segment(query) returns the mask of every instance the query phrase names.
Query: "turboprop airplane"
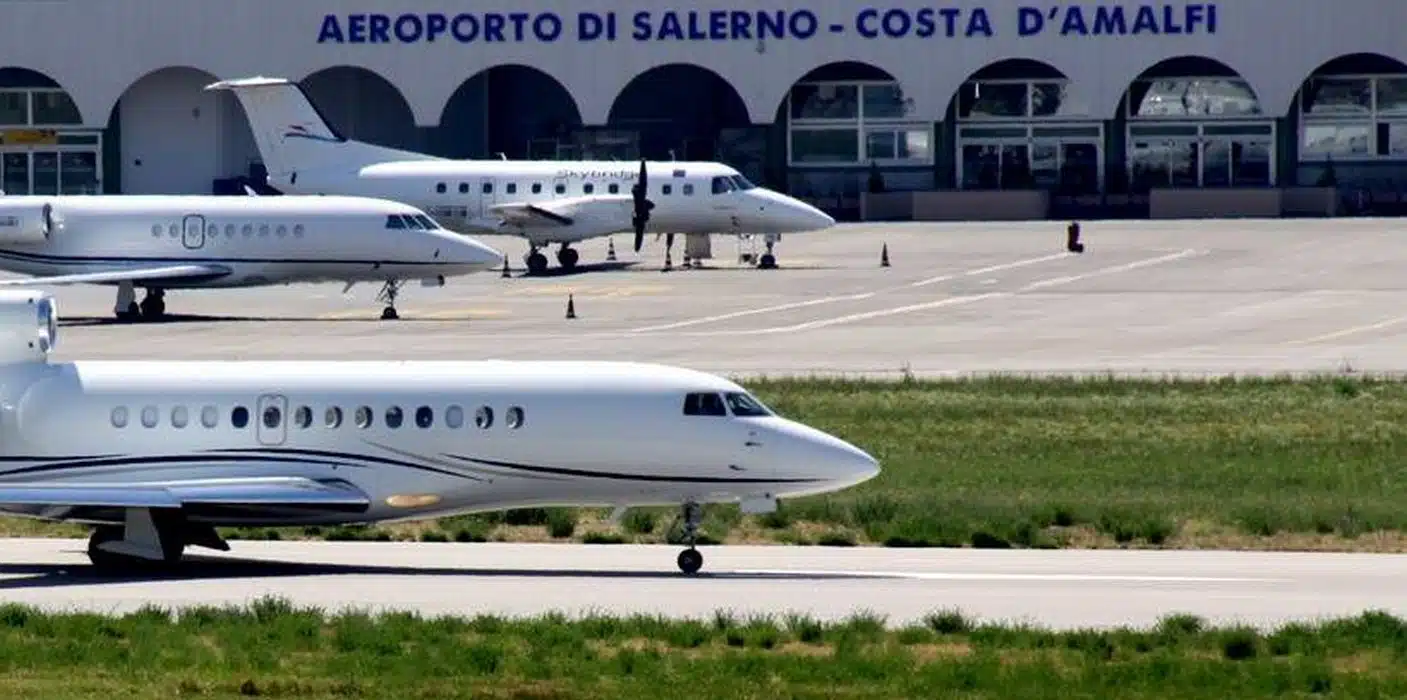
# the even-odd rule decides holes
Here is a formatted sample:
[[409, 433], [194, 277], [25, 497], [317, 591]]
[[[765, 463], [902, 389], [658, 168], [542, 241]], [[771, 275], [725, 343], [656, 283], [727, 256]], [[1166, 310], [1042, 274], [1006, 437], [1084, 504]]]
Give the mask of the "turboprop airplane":
[[215, 527], [328, 525], [434, 518], [470, 512], [545, 506], [682, 506], [686, 548], [677, 559], [681, 571], [695, 574], [704, 562], [695, 540], [702, 503], [739, 503], [744, 512], [770, 512], [779, 499], [841, 490], [875, 477], [880, 468], [871, 456], [836, 437], [778, 416], [736, 383], [701, 372], [654, 364], [562, 361], [98, 361], [50, 362], [58, 337], [56, 304], [45, 291], [0, 291], [0, 512], [49, 520], [94, 524], [87, 553], [96, 567], [177, 562], [190, 545], [229, 551]]
[[[0, 269], [32, 277], [0, 282], [0, 286], [39, 286], [85, 284], [117, 285], [114, 313], [123, 320], [160, 318], [165, 312], [165, 292], [169, 289], [233, 288], [309, 282], [382, 283], [383, 319], [398, 318], [394, 304], [403, 280], [420, 279], [425, 286], [442, 286], [447, 278], [496, 267], [503, 258], [499, 252], [475, 240], [444, 229], [420, 209], [393, 201], [353, 197], [284, 197], [71, 195], [71, 196], [0, 196]], [[139, 305], [134, 288], [143, 287], [147, 293]]]
[[776, 268], [774, 245], [782, 235], [830, 228], [835, 219], [806, 203], [755, 185], [730, 166], [709, 162], [640, 162], [638, 169], [617, 161], [550, 161], [454, 160], [350, 140], [333, 128], [298, 84], [282, 78], [257, 77], [213, 82], [206, 90], [231, 90], [242, 103], [272, 187], [288, 193], [362, 195], [388, 198], [422, 207], [452, 229], [461, 233], [514, 235], [528, 240], [527, 269], [536, 274], [546, 270], [548, 260], [538, 250], [553, 243], [561, 244], [556, 258], [564, 269], [576, 266], [579, 254], [569, 246], [588, 239], [633, 230], [635, 250], [640, 251], [645, 233], [666, 234], [665, 269], [670, 269], [674, 235], [763, 234], [767, 252], [758, 259], [761, 269]]

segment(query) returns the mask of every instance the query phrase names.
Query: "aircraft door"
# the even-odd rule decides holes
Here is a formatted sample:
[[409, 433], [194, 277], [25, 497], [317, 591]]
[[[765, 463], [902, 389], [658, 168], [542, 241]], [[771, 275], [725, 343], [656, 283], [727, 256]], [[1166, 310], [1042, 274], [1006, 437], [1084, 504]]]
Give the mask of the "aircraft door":
[[183, 230], [182, 241], [184, 246], [189, 249], [198, 249], [204, 246], [206, 221], [203, 216], [194, 215], [183, 216]]
[[285, 441], [287, 428], [287, 398], [281, 395], [265, 394], [258, 397], [256, 417], [256, 430], [259, 443], [265, 445], [280, 445]]

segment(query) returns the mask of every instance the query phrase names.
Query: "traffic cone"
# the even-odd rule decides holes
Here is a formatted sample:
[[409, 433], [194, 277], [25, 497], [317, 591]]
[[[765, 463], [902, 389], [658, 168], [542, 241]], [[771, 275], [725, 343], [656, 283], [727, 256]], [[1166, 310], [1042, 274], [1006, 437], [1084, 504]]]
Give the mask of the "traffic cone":
[[608, 261], [616, 261], [617, 257], [613, 242], [613, 238], [608, 239], [608, 249], [606, 259]]
[[1071, 222], [1067, 228], [1067, 251], [1075, 253], [1083, 253], [1085, 248], [1083, 243], [1080, 240], [1080, 226], [1078, 222]]
[[511, 278], [509, 266], [506, 256], [505, 256], [501, 273], [501, 278]]
[[566, 311], [566, 319], [574, 319], [577, 317], [575, 311], [573, 295], [569, 293], [569, 298]]
[[887, 250], [887, 243], [883, 245], [882, 249], [880, 265], [882, 267], [890, 267], [890, 263], [889, 256]]

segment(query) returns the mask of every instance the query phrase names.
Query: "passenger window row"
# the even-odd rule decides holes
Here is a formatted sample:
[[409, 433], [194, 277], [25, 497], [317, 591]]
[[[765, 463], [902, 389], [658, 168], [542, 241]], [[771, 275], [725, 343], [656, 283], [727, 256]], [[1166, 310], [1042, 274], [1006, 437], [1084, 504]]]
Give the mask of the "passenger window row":
[[[152, 236], [158, 238], [165, 234], [173, 239], [180, 239], [186, 234], [188, 228], [203, 226], [205, 241], [219, 236], [222, 229], [226, 238], [233, 239], [237, 232], [245, 238], [253, 237], [256, 233], [260, 237], [267, 237], [272, 234], [280, 238], [287, 237], [290, 233], [297, 238], [302, 238], [306, 232], [303, 224], [296, 224], [291, 227], [285, 224], [256, 223], [246, 223], [242, 224], [228, 223], [219, 224], [210, 222], [188, 221], [183, 223], [153, 224], [151, 228]], [[201, 233], [200, 228], [194, 228], [191, 233]]]
[[[750, 189], [755, 186], [740, 175], [721, 177], [713, 177], [711, 184], [712, 194], [716, 195], [730, 192]], [[619, 194], [623, 187], [629, 192], [629, 186], [613, 182], [606, 185], [607, 193], [612, 194]], [[581, 193], [588, 195], [595, 193], [596, 184], [588, 182], [580, 185]], [[484, 181], [481, 185], [481, 193], [486, 195], [494, 193], [494, 183]], [[694, 185], [686, 182], [681, 188], [681, 195], [692, 196], [695, 190]], [[673, 183], [660, 184], [660, 193], [664, 195], [673, 195]], [[518, 187], [517, 183], [505, 183], [504, 194], [516, 194]], [[567, 194], [567, 186], [563, 183], [556, 183], [553, 191], [559, 195]], [[461, 181], [458, 186], [459, 194], [469, 194], [471, 185]], [[436, 184], [436, 192], [442, 194], [448, 191], [448, 183], [441, 182]], [[534, 194], [540, 194], [543, 187], [542, 183], [531, 183], [530, 191]]]
[[[450, 429], [459, 429], [465, 425], [465, 409], [458, 404], [446, 407], [441, 418], [442, 425]], [[381, 425], [394, 429], [401, 428], [407, 418], [401, 406], [392, 405], [381, 413]], [[264, 429], [278, 429], [284, 422], [283, 410], [277, 406], [264, 406], [260, 420]], [[376, 421], [376, 412], [369, 406], [361, 405], [352, 412], [352, 424], [361, 429], [370, 428]], [[414, 410], [413, 424], [420, 429], [432, 428], [436, 421], [436, 410], [423, 404]], [[292, 413], [291, 424], [300, 429], [310, 429], [314, 422], [314, 410], [306, 405], [300, 405]], [[344, 410], [338, 406], [328, 406], [323, 410], [322, 426], [329, 429], [340, 428], [344, 422]], [[488, 406], [480, 406], [475, 410], [472, 420], [474, 425], [481, 429], [490, 429], [495, 423], [495, 410]], [[171, 408], [168, 421], [173, 428], [184, 428], [192, 422], [188, 407], [178, 405]], [[155, 428], [161, 422], [161, 412], [156, 405], [145, 405], [139, 413], [140, 424], [147, 428]], [[238, 430], [248, 426], [251, 416], [250, 409], [239, 404], [230, 411], [229, 424]], [[208, 404], [200, 410], [199, 421], [203, 427], [213, 429], [219, 425], [221, 413], [217, 407]], [[522, 428], [525, 418], [524, 408], [511, 405], [504, 413], [504, 424], [511, 429]], [[126, 406], [117, 406], [111, 410], [111, 424], [117, 428], [126, 428], [131, 422], [131, 410]]]

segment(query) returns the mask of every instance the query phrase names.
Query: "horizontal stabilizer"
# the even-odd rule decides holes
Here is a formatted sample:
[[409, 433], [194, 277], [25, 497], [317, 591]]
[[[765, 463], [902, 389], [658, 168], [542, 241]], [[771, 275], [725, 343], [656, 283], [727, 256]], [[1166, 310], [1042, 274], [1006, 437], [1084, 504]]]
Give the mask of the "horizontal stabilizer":
[[364, 510], [370, 506], [370, 498], [366, 493], [346, 482], [327, 483], [299, 477], [251, 477], [247, 478], [210, 479], [170, 482], [108, 483], [0, 483], [0, 505], [55, 507], [80, 507], [173, 508], [202, 505], [311, 507], [339, 510]]
[[144, 268], [130, 267], [47, 277], [37, 277], [13, 279], [0, 281], [0, 286], [36, 286], [113, 283], [127, 281], [139, 282], [174, 281], [190, 281], [219, 278], [229, 274], [230, 270], [224, 266], [199, 264], [186, 264]]

